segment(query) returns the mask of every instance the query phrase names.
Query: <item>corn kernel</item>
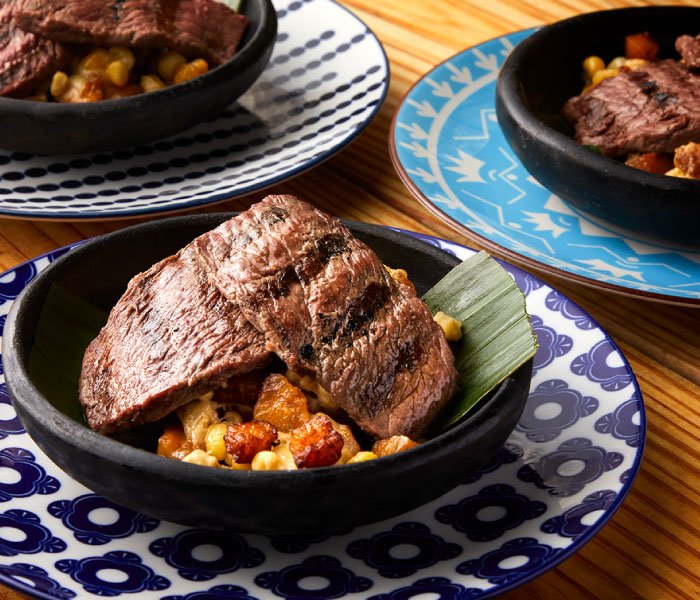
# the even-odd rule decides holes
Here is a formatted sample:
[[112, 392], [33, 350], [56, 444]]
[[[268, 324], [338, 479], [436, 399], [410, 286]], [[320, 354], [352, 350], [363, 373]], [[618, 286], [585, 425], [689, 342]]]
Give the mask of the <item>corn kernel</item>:
[[224, 414], [223, 421], [226, 423], [242, 423], [243, 419], [241, 415], [237, 412], [233, 410], [229, 410]]
[[456, 341], [462, 338], [462, 322], [441, 311], [440, 311], [434, 315], [434, 319], [443, 330], [448, 341]]
[[53, 97], [58, 97], [62, 95], [66, 90], [68, 86], [69, 79], [67, 73], [60, 71], [58, 71], [53, 75], [50, 87], [50, 92]]
[[202, 59], [196, 59], [179, 67], [175, 72], [173, 78], [173, 82], [176, 84], [183, 83], [201, 75], [208, 71], [208, 63]]
[[96, 49], [88, 54], [81, 62], [78, 68], [78, 72], [81, 73], [93, 71], [102, 71], [112, 62], [112, 58], [106, 50], [102, 49]]
[[607, 66], [608, 69], [618, 69], [623, 66], [625, 66], [625, 64], [627, 60], [624, 56], [619, 56], [611, 60]]
[[197, 448], [203, 448], [205, 445], [205, 439], [207, 430], [210, 425], [219, 421], [217, 417], [213, 403], [208, 401], [195, 400], [177, 409], [177, 414], [182, 423], [186, 438]]
[[204, 466], [215, 467], [219, 467], [219, 463], [216, 458], [199, 449], [195, 449], [184, 457], [181, 462], [184, 462]]
[[208, 427], [205, 436], [205, 447], [208, 454], [215, 457], [219, 461], [223, 461], [225, 458], [227, 453], [224, 440], [224, 436], [227, 430], [227, 423], [218, 423]]
[[274, 451], [265, 450], [257, 453], [254, 457], [251, 463], [251, 470], [268, 471], [279, 470], [281, 463], [281, 459]]
[[604, 80], [608, 78], [616, 76], [618, 74], [618, 70], [614, 69], [603, 69], [594, 73], [592, 77], [592, 85], [597, 85]]
[[297, 468], [292, 454], [289, 448], [288, 442], [289, 438], [289, 434], [280, 432], [279, 434], [281, 443], [273, 447], [272, 451], [280, 458], [280, 464], [277, 470], [296, 470]]
[[172, 81], [175, 75], [175, 72], [181, 67], [187, 63], [185, 57], [178, 53], [173, 51], [168, 51], [159, 58], [157, 66], [158, 74], [165, 80]]
[[[237, 463], [232, 460], [228, 461], [227, 459], [226, 464], [226, 468], [233, 470], [243, 471], [247, 471], [251, 470], [251, 464], [245, 464]], [[228, 454], [227, 457], [231, 457]]]
[[128, 48], [124, 47], [111, 47], [109, 50], [110, 55], [115, 59], [121, 61], [126, 65], [128, 70], [132, 69], [135, 63], [135, 59], [134, 55]]
[[371, 460], [378, 458], [378, 457], [375, 453], [368, 451], [361, 451], [356, 454], [349, 460], [348, 459], [347, 464], [351, 464], [356, 463], [363, 462]]
[[674, 167], [674, 168], [670, 170], [665, 173], [666, 176], [670, 176], [682, 178], [690, 178], [684, 171], [677, 167]]
[[601, 70], [605, 69], [605, 63], [600, 57], [596, 56], [590, 56], [583, 60], [583, 67], [584, 71], [589, 78], [592, 78], [595, 73]]
[[[141, 88], [146, 92], [151, 92], [156, 91], [162, 89], [166, 87], [165, 83], [156, 75], [145, 75], [141, 77], [140, 84]], [[212, 394], [212, 398], [214, 393], [209, 393]]]
[[106, 75], [109, 81], [118, 86], [122, 86], [127, 83], [129, 75], [129, 70], [126, 64], [120, 60], [110, 62], [106, 69]]
[[631, 70], [635, 70], [643, 67], [649, 62], [644, 59], [626, 59], [624, 65], [627, 68]]

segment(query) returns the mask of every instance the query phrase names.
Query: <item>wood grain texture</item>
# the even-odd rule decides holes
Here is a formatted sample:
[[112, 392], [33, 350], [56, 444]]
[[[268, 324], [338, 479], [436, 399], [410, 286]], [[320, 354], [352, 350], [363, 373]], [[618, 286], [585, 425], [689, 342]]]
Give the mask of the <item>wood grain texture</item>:
[[[648, 421], [648, 443], [642, 469], [627, 499], [611, 521], [581, 551], [541, 577], [502, 596], [510, 600], [566, 599], [700, 599], [700, 310], [675, 307], [615, 295], [548, 276], [542, 277], [590, 312], [618, 344], [637, 374], [646, 405]], [[341, 2], [371, 26], [384, 45], [391, 63], [391, 84], [387, 100], [376, 119], [351, 146], [315, 169], [268, 190], [275, 193], [294, 193], [338, 216], [430, 233], [478, 248], [426, 210], [403, 187], [390, 162], [387, 143], [391, 117], [407, 90], [430, 68], [463, 49], [502, 34], [594, 10], [653, 4], [682, 4], [700, 6], [700, 2], [648, 2], [628, 0], [420, 0], [345, 0]], [[40, 222], [0, 219], [0, 272], [23, 261], [72, 242], [122, 228], [140, 220], [97, 222]], [[207, 212], [241, 210], [262, 197], [260, 193], [199, 210]], [[15, 600], [25, 597], [0, 585], [0, 599]]]

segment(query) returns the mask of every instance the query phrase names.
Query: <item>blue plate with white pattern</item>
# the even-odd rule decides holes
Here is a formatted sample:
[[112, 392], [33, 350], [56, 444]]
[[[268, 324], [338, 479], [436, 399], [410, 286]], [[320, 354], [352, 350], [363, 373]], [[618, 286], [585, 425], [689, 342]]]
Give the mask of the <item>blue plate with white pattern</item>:
[[[203, 600], [282, 598], [367, 598], [373, 600], [400, 600], [422, 594], [443, 598], [486, 598], [515, 587], [550, 569], [582, 547], [599, 530], [621, 504], [639, 468], [645, 440], [645, 414], [641, 395], [632, 371], [616, 344], [580, 307], [537, 278], [507, 264], [507, 268], [525, 294], [539, 344], [529, 396], [520, 422], [499, 454], [461, 485], [433, 502], [392, 519], [331, 535], [271, 536], [199, 531], [138, 514], [96, 495], [65, 475], [42, 453], [25, 432], [11, 404], [3, 382], [0, 389], [0, 582], [37, 597], [59, 599], [138, 595], [142, 599]], [[41, 270], [69, 249], [61, 249], [23, 264], [0, 275], [0, 336], [12, 301]], [[466, 259], [473, 251], [457, 244], [418, 234], [411, 234]]]
[[105, 153], [70, 156], [40, 156], [0, 150], [0, 216], [38, 219], [100, 219], [129, 217], [187, 209], [229, 199], [283, 181], [327, 159], [348, 144], [371, 122], [385, 99], [389, 78], [389, 64], [380, 42], [361, 20], [332, 0], [273, 0], [278, 19], [278, 34], [271, 60], [257, 82], [221, 115], [177, 135], [145, 145]]
[[392, 160], [402, 180], [425, 206], [460, 232], [508, 259], [581, 283], [636, 297], [682, 305], [700, 307], [700, 251], [667, 246], [629, 232], [615, 230], [579, 212], [540, 185], [518, 161], [499, 128], [495, 108], [495, 91], [498, 72], [510, 50], [534, 30], [526, 30], [491, 40], [457, 54], [426, 74], [406, 95], [395, 115], [390, 138]]

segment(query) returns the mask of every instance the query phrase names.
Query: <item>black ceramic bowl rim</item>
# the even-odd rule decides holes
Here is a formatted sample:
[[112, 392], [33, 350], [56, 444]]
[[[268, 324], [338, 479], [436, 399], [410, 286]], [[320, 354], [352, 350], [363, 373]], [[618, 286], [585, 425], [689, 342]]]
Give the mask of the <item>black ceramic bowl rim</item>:
[[592, 151], [572, 138], [547, 125], [530, 111], [522, 101], [519, 91], [520, 81], [518, 74], [518, 65], [534, 46], [540, 46], [551, 35], [563, 29], [585, 27], [588, 22], [602, 14], [611, 16], [629, 14], [633, 12], [688, 10], [695, 8], [687, 6], [646, 6], [615, 9], [582, 14], [559, 21], [541, 28], [518, 44], [510, 53], [501, 69], [498, 79], [499, 95], [504, 107], [518, 125], [532, 137], [539, 140], [553, 152], [561, 152], [570, 155], [585, 169], [606, 172], [614, 178], [624, 179], [659, 190], [680, 190], [700, 192], [697, 181], [693, 180], [650, 173], [627, 166], [613, 159]]
[[50, 113], [60, 117], [76, 116], [89, 111], [109, 113], [132, 110], [136, 107], [143, 108], [185, 95], [195, 91], [226, 80], [241, 69], [241, 65], [246, 65], [263, 53], [267, 45], [266, 31], [272, 26], [276, 27], [276, 12], [270, 0], [246, 0], [246, 2], [257, 2], [261, 10], [261, 17], [255, 29], [244, 37], [245, 42], [231, 59], [203, 74], [188, 81], [151, 92], [138, 94], [124, 98], [102, 100], [88, 103], [73, 103], [43, 102], [0, 96], [0, 111], [10, 111], [16, 114], [29, 116]]
[[[207, 468], [162, 457], [142, 449], [135, 448], [98, 433], [70, 418], [54, 407], [34, 385], [28, 371], [28, 347], [25, 356], [18, 356], [14, 349], [21, 335], [21, 323], [17, 316], [19, 307], [26, 302], [31, 303], [43, 295], [45, 282], [49, 282], [53, 273], [62, 269], [82, 255], [91, 253], [102, 241], [117, 238], [127, 239], [137, 234], [158, 233], [164, 223], [173, 224], [195, 220], [199, 224], [208, 224], [214, 227], [225, 215], [219, 214], [174, 217], [133, 226], [84, 242], [40, 272], [15, 301], [6, 320], [3, 348], [3, 359], [11, 400], [33, 415], [40, 415], [55, 436], [61, 437], [83, 453], [112, 462], [127, 464], [136, 472], [175, 479], [185, 485], [192, 484], [237, 488], [253, 478], [257, 485], [273, 485], [285, 480], [300, 486], [318, 478], [355, 477], [360, 481], [365, 475], [381, 473], [403, 464], [409, 466], [422, 456], [430, 455], [447, 460], [455, 447], [469, 429], [491, 418], [490, 413], [511, 390], [527, 380], [526, 391], [531, 377], [533, 359], [524, 364], [499, 386], [493, 396], [481, 402], [465, 419], [441, 434], [407, 451], [373, 460], [358, 463], [294, 471], [243, 471]], [[429, 244], [383, 227], [359, 222], [344, 221], [352, 230], [382, 235], [392, 241], [404, 244], [409, 240], [428, 253], [444, 259], [447, 253]], [[524, 406], [527, 396], [526, 392], [520, 405]], [[459, 259], [452, 257], [457, 265]]]

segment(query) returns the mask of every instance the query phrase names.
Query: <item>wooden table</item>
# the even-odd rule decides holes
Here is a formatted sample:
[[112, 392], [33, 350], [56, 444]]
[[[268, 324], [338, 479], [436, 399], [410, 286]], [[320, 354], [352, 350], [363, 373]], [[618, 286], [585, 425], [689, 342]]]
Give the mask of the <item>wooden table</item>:
[[[635, 371], [644, 396], [648, 420], [648, 443], [641, 471], [623, 507], [592, 541], [557, 568], [503, 596], [514, 599], [553, 598], [647, 598], [651, 599], [700, 598], [700, 348], [700, 311], [633, 299], [542, 276], [592, 314], [619, 345]], [[350, 147], [308, 173], [273, 187], [270, 192], [296, 194], [338, 216], [429, 233], [477, 247], [425, 210], [401, 184], [391, 164], [386, 144], [392, 115], [409, 87], [429, 69], [462, 49], [504, 33], [554, 21], [582, 12], [651, 3], [637, 0], [457, 0], [346, 0], [341, 3], [359, 15], [376, 33], [386, 48], [391, 64], [391, 83], [386, 103], [370, 127]], [[38, 222], [23, 220], [0, 220], [0, 271], [61, 246], [133, 224], [135, 220], [96, 222]], [[242, 209], [263, 196], [259, 193], [205, 209], [211, 211]], [[0, 600], [25, 597], [0, 585]]]

